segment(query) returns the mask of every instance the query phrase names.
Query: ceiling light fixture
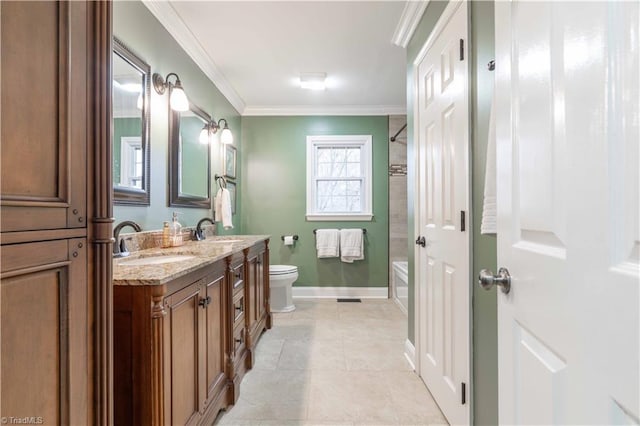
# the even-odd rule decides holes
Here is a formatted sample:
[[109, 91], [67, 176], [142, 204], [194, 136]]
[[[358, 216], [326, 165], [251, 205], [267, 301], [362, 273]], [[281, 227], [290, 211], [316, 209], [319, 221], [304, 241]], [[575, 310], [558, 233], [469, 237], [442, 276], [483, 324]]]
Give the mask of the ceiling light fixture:
[[326, 90], [326, 73], [300, 73], [300, 87], [304, 89], [317, 90]]
[[[153, 73], [153, 84], [156, 91], [160, 95], [164, 94], [167, 88], [170, 88], [170, 105], [173, 110], [183, 112], [189, 110], [189, 102], [185, 93], [178, 75], [174, 73], [169, 73], [164, 79], [159, 73]], [[171, 84], [168, 79], [172, 76], [175, 76], [175, 83]]]

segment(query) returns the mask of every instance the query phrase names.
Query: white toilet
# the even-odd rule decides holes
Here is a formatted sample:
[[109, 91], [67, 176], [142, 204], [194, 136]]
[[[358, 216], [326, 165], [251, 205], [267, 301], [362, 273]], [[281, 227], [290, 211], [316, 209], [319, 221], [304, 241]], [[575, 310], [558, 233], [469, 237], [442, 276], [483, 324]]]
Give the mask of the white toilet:
[[296, 266], [288, 265], [269, 265], [270, 291], [270, 308], [271, 312], [290, 312], [296, 309], [292, 300], [292, 284], [298, 279], [298, 270]]

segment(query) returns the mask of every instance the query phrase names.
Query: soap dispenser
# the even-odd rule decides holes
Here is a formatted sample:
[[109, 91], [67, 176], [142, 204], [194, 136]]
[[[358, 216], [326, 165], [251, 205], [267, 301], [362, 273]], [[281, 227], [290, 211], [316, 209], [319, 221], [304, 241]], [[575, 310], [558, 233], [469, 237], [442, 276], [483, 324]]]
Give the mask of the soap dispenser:
[[179, 246], [183, 244], [182, 237], [182, 225], [178, 221], [178, 213], [174, 211], [172, 221], [170, 225], [170, 240], [172, 246]]

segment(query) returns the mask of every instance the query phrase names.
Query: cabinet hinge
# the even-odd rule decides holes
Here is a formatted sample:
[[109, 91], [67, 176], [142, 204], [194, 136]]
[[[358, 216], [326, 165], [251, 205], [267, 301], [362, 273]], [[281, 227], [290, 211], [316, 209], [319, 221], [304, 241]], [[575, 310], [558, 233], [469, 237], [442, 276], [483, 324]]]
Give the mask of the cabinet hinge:
[[461, 384], [461, 404], [464, 405], [466, 404], [466, 385], [463, 381]]
[[463, 61], [464, 59], [464, 40], [462, 39], [459, 40], [460, 48], [460, 61]]
[[466, 228], [466, 215], [465, 211], [461, 211], [460, 214], [460, 221], [461, 219], [460, 226], [461, 232], [465, 232]]

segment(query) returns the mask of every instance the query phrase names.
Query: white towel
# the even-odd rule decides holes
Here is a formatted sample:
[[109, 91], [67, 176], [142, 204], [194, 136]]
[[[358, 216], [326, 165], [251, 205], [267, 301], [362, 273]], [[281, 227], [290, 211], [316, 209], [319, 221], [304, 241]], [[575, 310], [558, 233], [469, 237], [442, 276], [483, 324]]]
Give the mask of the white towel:
[[324, 258], [339, 257], [339, 231], [336, 229], [318, 229], [316, 232], [316, 240], [317, 258]]
[[481, 228], [481, 234], [497, 234], [497, 215], [496, 192], [496, 153], [495, 120], [495, 95], [492, 100], [489, 124], [486, 161], [484, 195]]
[[353, 263], [354, 260], [364, 260], [364, 242], [362, 229], [342, 229], [340, 232], [340, 241], [341, 261], [347, 263]]
[[232, 219], [232, 212], [231, 205], [230, 192], [225, 188], [220, 188], [218, 191], [214, 200], [215, 217], [216, 221], [221, 222], [224, 229], [229, 229], [233, 228]]

